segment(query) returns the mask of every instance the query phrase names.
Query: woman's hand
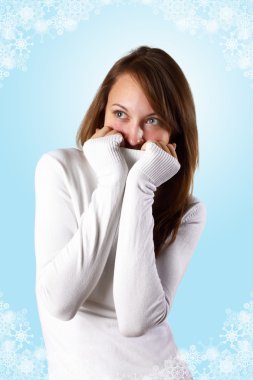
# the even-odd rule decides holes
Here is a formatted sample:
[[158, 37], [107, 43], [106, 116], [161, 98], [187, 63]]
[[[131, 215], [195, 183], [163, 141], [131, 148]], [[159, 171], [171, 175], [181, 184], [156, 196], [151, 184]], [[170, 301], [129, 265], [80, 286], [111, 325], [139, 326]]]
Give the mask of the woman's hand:
[[176, 152], [176, 144], [166, 144], [165, 142], [159, 141], [160, 142], [148, 140], [142, 145], [141, 150], [145, 150], [145, 153], [133, 166], [129, 172], [128, 177], [130, 176], [135, 181], [143, 180], [144, 178], [148, 178], [149, 180], [154, 186], [159, 187], [163, 183], [167, 181], [175, 175], [179, 171], [181, 166], [178, 160]]
[[99, 137], [103, 137], [108, 135], [112, 135], [117, 133], [121, 133], [109, 126], [103, 126], [101, 129], [97, 128], [96, 127], [96, 132], [91, 137], [91, 139]]
[[89, 139], [84, 142], [83, 147], [83, 151], [86, 158], [95, 172], [99, 181], [105, 181], [105, 183], [109, 183], [114, 184], [115, 182], [121, 184], [126, 179], [128, 172], [128, 167], [124, 157], [120, 149], [120, 144], [123, 140], [123, 135], [109, 126], [104, 126], [100, 129], [97, 128], [95, 133]]
[[170, 154], [177, 159], [176, 148], [176, 143], [168, 144], [166, 144], [162, 141], [156, 141], [148, 140], [142, 145], [141, 150], [145, 150], [145, 146], [148, 141], [151, 141], [162, 148], [164, 151]]

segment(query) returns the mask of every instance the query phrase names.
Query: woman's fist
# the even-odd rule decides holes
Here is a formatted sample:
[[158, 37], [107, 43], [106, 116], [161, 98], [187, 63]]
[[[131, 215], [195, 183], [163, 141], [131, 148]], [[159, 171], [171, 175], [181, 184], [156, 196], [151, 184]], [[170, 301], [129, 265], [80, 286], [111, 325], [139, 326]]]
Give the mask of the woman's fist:
[[96, 128], [96, 130], [95, 134], [93, 134], [91, 138], [94, 139], [92, 138], [103, 137], [108, 135], [112, 135], [118, 133], [120, 133], [111, 127], [109, 126], [104, 126], [101, 128]]
[[148, 141], [150, 141], [154, 143], [160, 147], [166, 152], [170, 154], [177, 159], [176, 148], [176, 143], [168, 144], [166, 144], [162, 141], [156, 141], [148, 140], [142, 145], [141, 150], [145, 150], [145, 145], [146, 145]]

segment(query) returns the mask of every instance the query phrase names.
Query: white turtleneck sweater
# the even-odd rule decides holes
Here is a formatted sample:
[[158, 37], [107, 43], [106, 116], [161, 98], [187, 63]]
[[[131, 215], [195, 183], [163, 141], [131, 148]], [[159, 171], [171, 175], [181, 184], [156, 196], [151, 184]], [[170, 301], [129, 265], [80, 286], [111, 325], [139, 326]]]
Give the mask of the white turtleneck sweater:
[[[172, 245], [163, 248], [162, 252], [156, 259], [154, 254], [152, 205], [157, 187], [177, 173], [180, 168], [178, 160], [152, 142], [147, 142], [145, 151], [131, 149], [120, 146], [123, 139], [122, 134], [116, 134], [87, 140], [81, 149], [73, 148], [57, 149], [43, 154], [36, 165], [35, 176], [35, 244], [36, 266], [36, 298], [47, 355], [49, 380], [101, 380], [142, 379], [151, 374], [154, 366], [163, 367], [166, 360], [177, 357], [177, 348], [166, 317], [171, 309], [176, 292], [199, 240], [206, 221], [206, 210], [204, 204], [195, 197], [183, 217], [176, 239]], [[173, 377], [168, 371], [163, 379], [179, 379], [174, 371]], [[184, 362], [185, 379], [193, 379]]]

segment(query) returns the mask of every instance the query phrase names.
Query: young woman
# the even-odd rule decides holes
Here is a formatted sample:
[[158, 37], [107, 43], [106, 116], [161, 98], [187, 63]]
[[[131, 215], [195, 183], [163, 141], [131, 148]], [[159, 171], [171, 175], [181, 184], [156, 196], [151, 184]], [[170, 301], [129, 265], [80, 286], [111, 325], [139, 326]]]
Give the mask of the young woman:
[[43, 154], [36, 165], [35, 178], [36, 207], [35, 212], [36, 295], [48, 360], [49, 380], [93, 380], [140, 379], [151, 374], [153, 369], [164, 368], [170, 363], [174, 363], [165, 370], [164, 379], [193, 379], [185, 363], [179, 360], [178, 351], [167, 318], [172, 306], [176, 292], [199, 240], [206, 221], [206, 210], [204, 204], [193, 195], [193, 176], [199, 161], [198, 138], [194, 102], [189, 85], [181, 69], [171, 56], [161, 49], [142, 46], [132, 51], [114, 64], [101, 85], [80, 126], [77, 136], [77, 148], [57, 149]]

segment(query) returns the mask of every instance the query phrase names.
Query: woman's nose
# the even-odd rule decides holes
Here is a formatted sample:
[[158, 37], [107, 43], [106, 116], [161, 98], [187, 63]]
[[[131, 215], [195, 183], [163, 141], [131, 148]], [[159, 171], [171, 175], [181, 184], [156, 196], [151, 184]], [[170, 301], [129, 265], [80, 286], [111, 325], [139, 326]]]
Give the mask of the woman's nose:
[[134, 146], [138, 144], [142, 141], [143, 137], [143, 131], [140, 127], [139, 125], [135, 124], [130, 127], [127, 135], [128, 141], [130, 144]]

